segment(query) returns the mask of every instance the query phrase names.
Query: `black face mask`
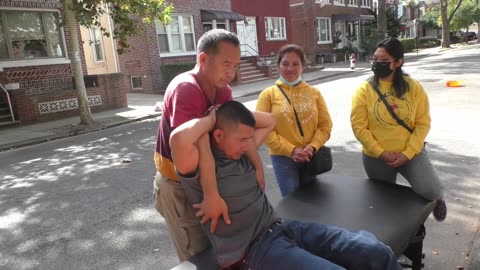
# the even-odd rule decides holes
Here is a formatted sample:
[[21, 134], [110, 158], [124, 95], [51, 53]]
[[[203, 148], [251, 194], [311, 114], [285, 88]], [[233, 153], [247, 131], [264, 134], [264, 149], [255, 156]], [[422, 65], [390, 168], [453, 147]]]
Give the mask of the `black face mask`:
[[374, 62], [373, 61], [371, 70], [373, 71], [375, 76], [378, 78], [384, 78], [389, 76], [389, 75], [394, 71], [390, 69], [390, 62]]

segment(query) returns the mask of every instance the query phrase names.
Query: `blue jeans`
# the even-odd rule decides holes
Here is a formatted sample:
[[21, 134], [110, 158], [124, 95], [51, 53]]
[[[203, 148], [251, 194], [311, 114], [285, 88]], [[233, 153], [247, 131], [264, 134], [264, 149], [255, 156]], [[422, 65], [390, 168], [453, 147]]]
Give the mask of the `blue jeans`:
[[391, 248], [378, 241], [374, 235], [365, 231], [353, 232], [333, 226], [295, 221], [286, 221], [263, 234], [250, 248], [246, 254], [245, 261], [251, 269], [259, 270], [284, 269], [309, 270], [338, 270], [342, 269], [357, 270], [400, 270], [401, 266], [397, 262], [397, 258]]
[[275, 155], [271, 155], [272, 164], [276, 178], [278, 184], [283, 197], [296, 190], [301, 186], [310, 183], [315, 180], [315, 176], [302, 175], [301, 170], [305, 163], [294, 162], [290, 157]]

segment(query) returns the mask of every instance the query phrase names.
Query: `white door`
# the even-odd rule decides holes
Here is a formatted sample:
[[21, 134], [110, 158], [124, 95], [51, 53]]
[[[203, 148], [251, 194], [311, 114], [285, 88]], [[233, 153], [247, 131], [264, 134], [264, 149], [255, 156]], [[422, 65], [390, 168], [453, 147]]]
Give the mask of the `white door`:
[[237, 35], [240, 41], [241, 46], [241, 57], [252, 56], [258, 56], [258, 47], [256, 27], [256, 22], [255, 17], [246, 17], [245, 21], [236, 21], [237, 29]]

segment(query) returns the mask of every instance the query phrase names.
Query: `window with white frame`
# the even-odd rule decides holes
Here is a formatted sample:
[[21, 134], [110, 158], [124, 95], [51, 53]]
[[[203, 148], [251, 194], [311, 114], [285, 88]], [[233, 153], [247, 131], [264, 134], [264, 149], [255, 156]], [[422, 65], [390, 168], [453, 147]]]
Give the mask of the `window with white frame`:
[[54, 12], [38, 12], [7, 10], [0, 11], [0, 60], [15, 60], [57, 58], [64, 57], [64, 40], [58, 20], [58, 13]]
[[229, 22], [229, 20], [211, 20], [213, 21], [203, 22], [204, 33], [205, 32], [206, 32], [213, 29], [224, 29], [228, 31], [230, 31]]
[[334, 0], [334, 5], [345, 5], [345, 0]]
[[131, 85], [132, 89], [143, 89], [142, 81], [142, 77], [140, 76], [132, 76], [131, 79]]
[[92, 49], [95, 63], [96, 62], [103, 62], [104, 60], [104, 56], [102, 38], [103, 35], [101, 30], [98, 28], [93, 28], [91, 29], [90, 30], [90, 34]]
[[351, 6], [358, 6], [358, 4], [357, 0], [349, 0], [349, 1], [348, 5]]
[[286, 33], [286, 29], [285, 18], [283, 17], [266, 17], [265, 20], [265, 25], [266, 39], [269, 40], [283, 40], [287, 39]]
[[372, 0], [361, 0], [361, 6], [364, 7], [372, 7]]
[[332, 43], [331, 32], [331, 18], [329, 17], [317, 17], [317, 24], [318, 38], [318, 42], [319, 44], [326, 43]]
[[161, 53], [174, 53], [195, 52], [195, 43], [194, 32], [193, 17], [190, 15], [172, 15], [170, 24], [165, 26], [160, 22], [156, 22], [156, 30], [158, 39], [158, 43]]

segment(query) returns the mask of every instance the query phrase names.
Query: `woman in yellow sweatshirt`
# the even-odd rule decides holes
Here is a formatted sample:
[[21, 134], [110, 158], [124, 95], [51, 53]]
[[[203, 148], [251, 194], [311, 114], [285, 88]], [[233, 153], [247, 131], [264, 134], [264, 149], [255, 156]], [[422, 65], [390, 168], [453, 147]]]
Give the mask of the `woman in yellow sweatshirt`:
[[[274, 86], [269, 87], [262, 91], [257, 102], [256, 110], [275, 114], [277, 125], [264, 142], [268, 147], [277, 181], [279, 185], [282, 196], [285, 196], [302, 185], [310, 182], [316, 178], [301, 174], [301, 169], [311, 158], [314, 152], [324, 145], [331, 135], [332, 123], [326, 104], [319, 90], [302, 81], [303, 66], [305, 65], [305, 56], [302, 48], [294, 44], [284, 46], [279, 50], [277, 61], [280, 77]], [[302, 135], [295, 116], [294, 107], [304, 134]], [[285, 95], [280, 90], [284, 91]]]
[[[442, 221], [446, 218], [447, 210], [443, 195], [443, 189], [438, 177], [434, 170], [424, 146], [425, 139], [430, 129], [430, 117], [428, 97], [420, 83], [407, 75], [401, 70], [404, 62], [404, 50], [400, 41], [394, 38], [388, 38], [378, 43], [372, 59], [372, 69], [374, 76], [362, 83], [353, 97], [351, 115], [351, 126], [356, 137], [363, 146], [362, 161], [367, 174], [370, 179], [391, 182], [396, 182], [397, 173], [403, 175], [416, 193], [428, 200], [437, 202], [433, 214], [436, 221]], [[378, 94], [377, 89], [382, 94], [392, 110], [390, 111]], [[401, 121], [395, 119], [392, 112], [396, 114]]]

